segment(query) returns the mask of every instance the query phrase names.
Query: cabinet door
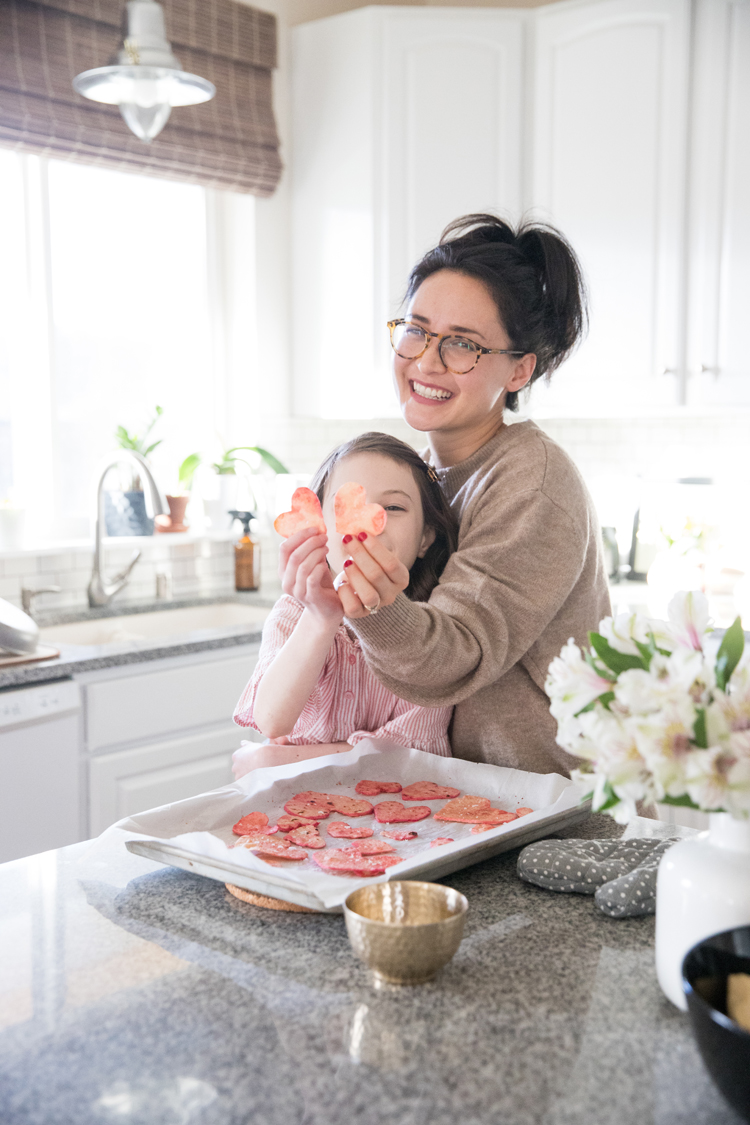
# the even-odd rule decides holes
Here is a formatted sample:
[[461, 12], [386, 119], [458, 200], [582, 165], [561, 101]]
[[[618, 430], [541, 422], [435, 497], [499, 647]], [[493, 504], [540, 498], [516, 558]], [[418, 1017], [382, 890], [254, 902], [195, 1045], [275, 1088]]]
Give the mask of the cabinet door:
[[750, 406], [750, 367], [747, 322], [750, 305], [750, 3], [746, 0], [699, 0], [696, 13], [690, 217], [689, 383], [690, 403], [717, 406]]
[[490, 210], [518, 220], [522, 207], [522, 84], [527, 16], [517, 12], [481, 9], [419, 10], [385, 8], [383, 75], [382, 199], [386, 210], [381, 220], [383, 277], [387, 284], [382, 319], [395, 315], [402, 299], [410, 268], [437, 242], [445, 225], [462, 215]]
[[208, 732], [151, 744], [93, 758], [89, 762], [90, 835], [95, 836], [120, 819], [161, 805], [181, 800], [232, 783], [231, 754], [248, 735], [232, 724], [228, 724]]
[[591, 325], [588, 339], [548, 387], [536, 387], [531, 405], [535, 414], [610, 415], [645, 407], [677, 405], [682, 399], [684, 375], [684, 238], [690, 8], [689, 0], [605, 0], [596, 3], [551, 6], [540, 11], [535, 19], [534, 146], [530, 205], [562, 230], [580, 255], [591, 291]]
[[242, 691], [251, 675], [257, 659], [257, 650], [249, 652], [245, 649], [240, 656], [163, 669], [146, 667], [143, 673], [89, 683], [86, 688], [86, 739], [88, 752], [96, 752], [107, 747], [168, 735], [183, 730], [229, 721]]

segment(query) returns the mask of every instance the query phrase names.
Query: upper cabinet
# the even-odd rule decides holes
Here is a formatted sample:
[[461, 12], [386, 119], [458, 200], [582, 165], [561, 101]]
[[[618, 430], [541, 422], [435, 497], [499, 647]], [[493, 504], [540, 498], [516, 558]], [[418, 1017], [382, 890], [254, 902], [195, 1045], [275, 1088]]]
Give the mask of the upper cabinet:
[[696, 8], [691, 156], [689, 187], [689, 230], [688, 403], [722, 407], [750, 404], [750, 366], [747, 323], [750, 306], [750, 3], [746, 0], [699, 0]]
[[531, 178], [527, 205], [562, 230], [579, 254], [590, 289], [590, 332], [586, 341], [550, 385], [537, 387], [531, 399], [534, 413], [615, 414], [644, 405], [666, 407], [679, 404], [683, 381], [680, 337], [683, 313], [683, 254], [689, 74], [689, 5], [686, 0], [603, 0], [584, 4], [563, 4], [540, 9], [534, 21], [534, 53]]
[[398, 413], [390, 381], [390, 350], [386, 321], [399, 310], [410, 267], [438, 238], [449, 221], [468, 212], [501, 207], [517, 215], [522, 204], [522, 89], [525, 13], [501, 10], [369, 7], [296, 27], [293, 33], [293, 140], [292, 145], [295, 405], [298, 413], [333, 418], [389, 416]]
[[750, 0], [576, 0], [534, 9], [366, 8], [298, 27], [294, 32], [294, 134], [292, 155], [296, 408], [299, 413], [332, 417], [383, 416], [397, 412], [389, 381], [390, 353], [385, 322], [400, 306], [410, 268], [452, 218], [488, 208], [517, 220], [523, 213], [556, 224], [581, 256], [591, 293], [591, 331], [585, 343], [552, 382], [535, 388], [530, 403], [536, 416], [630, 414], [691, 404], [750, 405], [750, 371], [739, 341], [750, 297], [750, 66]]

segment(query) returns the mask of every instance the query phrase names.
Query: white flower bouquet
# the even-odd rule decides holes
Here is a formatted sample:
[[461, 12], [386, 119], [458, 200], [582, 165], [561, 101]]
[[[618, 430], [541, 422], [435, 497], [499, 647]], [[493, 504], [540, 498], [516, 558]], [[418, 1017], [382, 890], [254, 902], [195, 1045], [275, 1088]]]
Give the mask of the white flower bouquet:
[[636, 802], [672, 804], [712, 812], [727, 812], [740, 819], [750, 816], [750, 659], [743, 659], [744, 635], [739, 617], [726, 632], [714, 656], [705, 651], [710, 633], [707, 600], [701, 593], [679, 593], [670, 602], [667, 622], [626, 614], [602, 620], [599, 633], [589, 633], [589, 650], [581, 650], [571, 639], [550, 665], [546, 686], [558, 728], [558, 744], [585, 762], [572, 776], [588, 786], [594, 810], [608, 812], [621, 824], [636, 815]]

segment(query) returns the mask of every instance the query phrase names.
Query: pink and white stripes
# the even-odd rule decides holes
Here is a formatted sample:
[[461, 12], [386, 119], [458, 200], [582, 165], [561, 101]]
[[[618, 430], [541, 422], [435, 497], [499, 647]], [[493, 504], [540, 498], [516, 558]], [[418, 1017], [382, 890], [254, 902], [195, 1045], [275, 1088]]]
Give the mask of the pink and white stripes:
[[[443, 756], [452, 756], [447, 731], [452, 712], [450, 707], [419, 707], [400, 699], [381, 684], [366, 665], [359, 643], [342, 624], [337, 632], [318, 681], [289, 738], [294, 745], [330, 743], [348, 741], [352, 746], [365, 737], [375, 737]], [[259, 730], [253, 719], [253, 708], [258, 686], [265, 672], [294, 629], [305, 608], [292, 597], [284, 595], [277, 602], [265, 623], [259, 659], [253, 674], [241, 697], [234, 714], [236, 724]]]

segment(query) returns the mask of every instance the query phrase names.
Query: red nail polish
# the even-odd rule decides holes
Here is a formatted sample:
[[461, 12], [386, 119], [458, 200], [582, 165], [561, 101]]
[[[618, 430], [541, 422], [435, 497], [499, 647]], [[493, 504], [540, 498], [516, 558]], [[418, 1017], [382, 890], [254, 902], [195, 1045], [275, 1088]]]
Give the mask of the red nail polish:
[[343, 544], [347, 544], [352, 541], [352, 535], [348, 534], [344, 536], [342, 540]]
[[367, 538], [367, 533], [363, 531], [357, 535], [357, 537], [360, 542], [364, 542]]
[[348, 559], [344, 561], [343, 566], [345, 569], [353, 564], [353, 560], [352, 559]]

